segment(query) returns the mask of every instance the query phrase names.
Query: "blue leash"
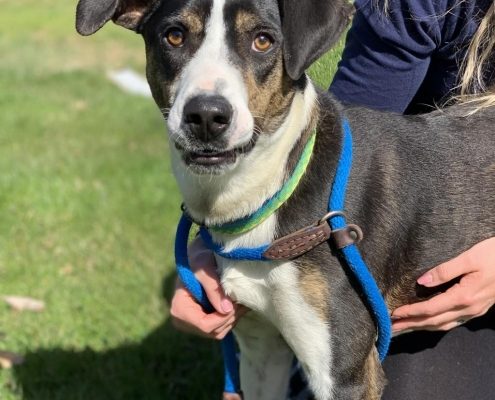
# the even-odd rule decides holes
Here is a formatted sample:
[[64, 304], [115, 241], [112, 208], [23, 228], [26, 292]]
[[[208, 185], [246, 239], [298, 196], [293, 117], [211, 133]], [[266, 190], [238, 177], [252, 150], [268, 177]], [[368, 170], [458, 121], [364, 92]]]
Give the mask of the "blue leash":
[[[380, 360], [383, 361], [387, 355], [392, 335], [391, 321], [386, 303], [372, 275], [366, 265], [356, 245], [352, 244], [340, 250], [341, 256], [359, 283], [377, 324], [378, 336], [376, 344]], [[178, 226], [175, 247], [177, 271], [184, 285], [208, 313], [214, 311], [203, 289], [190, 269], [187, 256], [187, 245], [192, 222], [183, 214]], [[348, 120], [343, 120], [343, 127], [344, 134], [342, 151], [332, 187], [328, 205], [328, 211], [340, 210], [344, 209], [347, 184], [352, 167], [352, 133]], [[206, 227], [200, 227], [200, 234], [207, 247], [223, 258], [237, 260], [262, 261], [271, 261], [264, 257], [265, 251], [269, 248], [269, 244], [254, 248], [238, 248], [228, 252], [214, 242]], [[225, 392], [232, 393], [237, 393], [240, 389], [238, 362], [236, 355], [235, 340], [231, 331], [222, 342], [222, 349], [224, 357], [225, 377]], [[335, 215], [328, 220], [332, 230], [343, 229], [346, 225], [345, 218], [341, 215]]]
[[[353, 244], [340, 250], [343, 258], [359, 283], [367, 302], [371, 309], [377, 326], [378, 334], [376, 345], [379, 354], [380, 362], [384, 360], [388, 352], [392, 335], [392, 327], [388, 309], [382, 294], [361, 255], [356, 245]], [[328, 206], [328, 210], [344, 210], [346, 189], [352, 166], [353, 149], [352, 146], [352, 130], [346, 118], [343, 122], [344, 137], [342, 150], [332, 188]], [[346, 227], [345, 217], [340, 216], [336, 216], [328, 220], [333, 231], [339, 229]]]
[[[176, 236], [175, 249], [176, 267], [178, 275], [184, 286], [188, 290], [207, 313], [213, 313], [214, 309], [208, 299], [204, 290], [192, 272], [189, 265], [187, 248], [192, 222], [183, 214], [178, 225]], [[221, 345], [224, 361], [224, 392], [231, 393], [238, 393], [240, 390], [239, 367], [236, 352], [236, 343], [233, 333], [231, 332], [221, 341]]]

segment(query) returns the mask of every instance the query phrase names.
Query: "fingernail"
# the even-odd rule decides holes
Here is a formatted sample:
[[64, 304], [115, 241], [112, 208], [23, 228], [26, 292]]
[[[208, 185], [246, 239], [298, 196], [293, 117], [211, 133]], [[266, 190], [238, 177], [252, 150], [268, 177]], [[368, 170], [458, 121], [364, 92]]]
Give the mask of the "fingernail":
[[229, 313], [233, 310], [233, 306], [232, 302], [228, 299], [224, 299], [221, 301], [221, 305], [222, 309], [225, 313]]
[[428, 273], [422, 276], [417, 280], [418, 284], [423, 285], [428, 284], [433, 282], [433, 278], [432, 274]]

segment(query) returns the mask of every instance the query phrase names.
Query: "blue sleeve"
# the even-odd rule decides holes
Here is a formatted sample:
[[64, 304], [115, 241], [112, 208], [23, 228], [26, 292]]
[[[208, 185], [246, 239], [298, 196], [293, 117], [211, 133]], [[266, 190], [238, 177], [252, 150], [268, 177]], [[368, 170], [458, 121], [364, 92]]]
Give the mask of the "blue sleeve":
[[428, 70], [432, 55], [441, 41], [442, 19], [437, 16], [442, 15], [441, 10], [448, 6], [446, 0], [434, 2], [422, 0], [389, 0], [388, 16], [381, 11], [382, 3], [372, 0], [356, 0], [356, 14], [347, 37], [343, 57], [329, 90], [341, 101], [365, 106], [376, 109], [393, 111], [403, 113], [411, 102], [422, 83]]

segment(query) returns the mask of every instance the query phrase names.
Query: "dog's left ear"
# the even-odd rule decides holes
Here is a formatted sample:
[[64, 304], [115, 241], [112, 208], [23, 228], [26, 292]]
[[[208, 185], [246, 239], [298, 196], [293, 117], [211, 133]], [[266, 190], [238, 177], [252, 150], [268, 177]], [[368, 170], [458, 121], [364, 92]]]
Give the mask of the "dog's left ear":
[[284, 42], [283, 46], [285, 67], [290, 77], [297, 81], [308, 67], [334, 45], [350, 21], [354, 11], [353, 5], [347, 0], [280, 0], [279, 4], [281, 13]]
[[76, 12], [76, 30], [82, 35], [87, 36], [96, 32], [111, 19], [117, 24], [131, 30], [136, 30], [146, 13], [151, 9], [153, 5], [157, 4], [159, 0], [79, 0]]

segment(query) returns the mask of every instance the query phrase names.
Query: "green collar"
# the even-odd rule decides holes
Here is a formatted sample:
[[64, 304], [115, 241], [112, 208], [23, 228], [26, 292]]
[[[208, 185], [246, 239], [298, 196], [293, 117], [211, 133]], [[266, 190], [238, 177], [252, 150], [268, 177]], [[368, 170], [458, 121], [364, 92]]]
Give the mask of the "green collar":
[[232, 222], [220, 225], [208, 226], [207, 229], [213, 232], [228, 234], [242, 234], [254, 228], [263, 222], [284, 204], [294, 192], [297, 187], [309, 164], [314, 148], [316, 137], [316, 132], [314, 132], [307, 142], [304, 148], [300, 158], [291, 176], [284, 184], [281, 189], [263, 204], [257, 211], [252, 214]]

